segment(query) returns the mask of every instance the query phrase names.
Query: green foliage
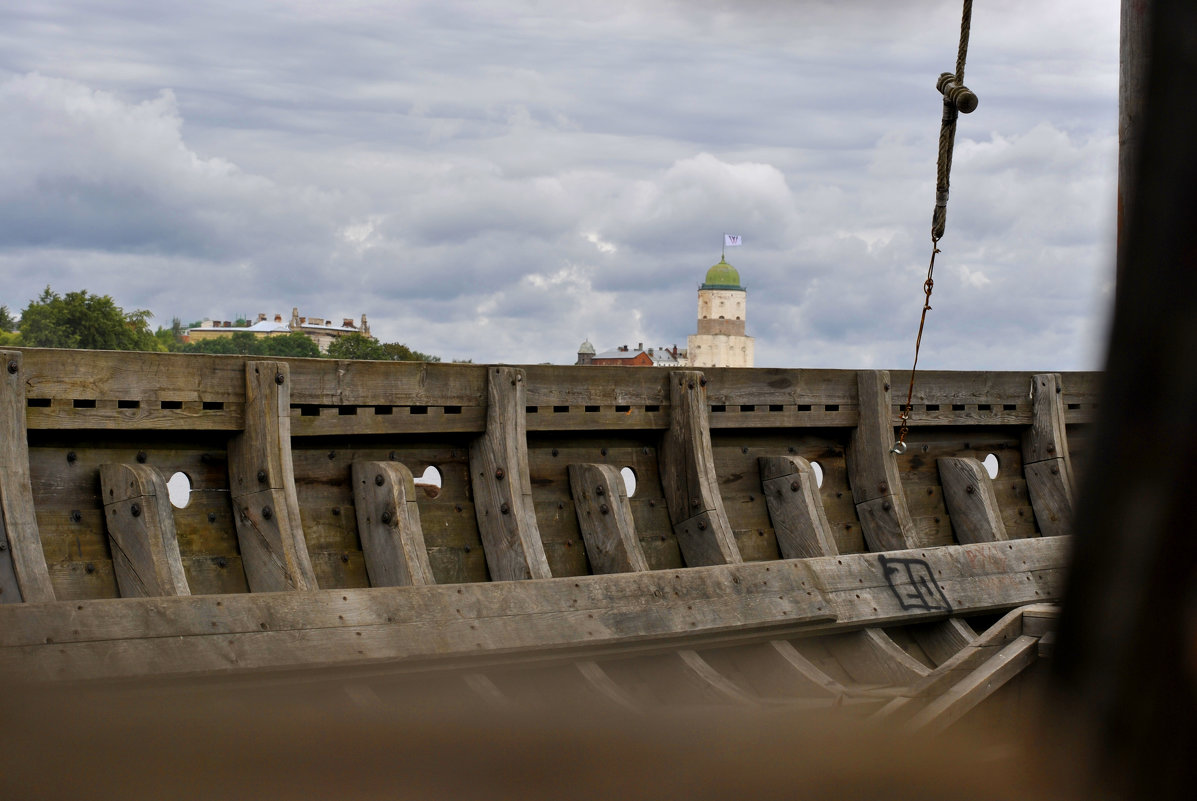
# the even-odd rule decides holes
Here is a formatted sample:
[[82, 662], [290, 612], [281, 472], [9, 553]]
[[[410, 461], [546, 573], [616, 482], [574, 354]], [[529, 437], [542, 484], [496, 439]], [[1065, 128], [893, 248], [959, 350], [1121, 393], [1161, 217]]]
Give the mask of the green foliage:
[[321, 355], [315, 342], [301, 332], [263, 337], [258, 337], [248, 332], [235, 332], [230, 335], [200, 340], [183, 346], [181, 351], [191, 353], [229, 354], [288, 357], [317, 357]]
[[19, 332], [4, 331], [0, 331], [0, 347], [20, 347], [23, 343]]
[[0, 332], [12, 332], [17, 330], [20, 321], [13, 318], [7, 306], [0, 304]]
[[390, 359], [396, 361], [441, 362], [440, 357], [431, 355], [414, 350], [401, 343], [386, 343], [382, 346], [387, 353]]
[[148, 320], [151, 314], [148, 310], [137, 310], [127, 313], [113, 302], [110, 296], [91, 295], [86, 291], [69, 292], [62, 296], [54, 293], [48, 285], [39, 298], [30, 302], [22, 314], [20, 328], [23, 344], [32, 347], [157, 351], [166, 350], [149, 329]]
[[354, 333], [337, 338], [330, 344], [327, 355], [331, 358], [342, 359], [439, 362], [441, 358], [415, 351], [400, 343], [380, 343], [360, 333]]
[[359, 333], [353, 333], [335, 339], [330, 343], [327, 354], [328, 358], [343, 359], [372, 360], [390, 360], [390, 356], [382, 345], [369, 337]]

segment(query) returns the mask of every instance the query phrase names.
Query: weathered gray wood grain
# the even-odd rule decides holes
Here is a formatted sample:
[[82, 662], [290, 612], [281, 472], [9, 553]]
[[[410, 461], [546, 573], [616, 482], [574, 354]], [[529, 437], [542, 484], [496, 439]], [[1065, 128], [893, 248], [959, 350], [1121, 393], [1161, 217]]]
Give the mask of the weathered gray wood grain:
[[872, 551], [896, 550], [921, 544], [903, 492], [895, 455], [890, 451], [896, 439], [892, 419], [889, 373], [885, 371], [862, 371], [857, 374], [860, 410], [860, 421], [852, 433], [846, 455], [851, 488], [866, 541]]
[[22, 352], [0, 350], [0, 549], [0, 604], [24, 601], [51, 601], [55, 597], [42, 548], [35, 512], [31, 484], [26, 423], [26, 379]]
[[355, 504], [355, 515], [367, 571], [371, 586], [392, 586], [435, 584], [422, 529], [419, 510], [415, 498], [416, 489], [410, 470], [398, 461], [354, 461], [351, 470]]
[[179, 549], [173, 511], [165, 481], [155, 468], [142, 464], [103, 464], [99, 470], [105, 517], [113, 558], [113, 566], [121, 597], [145, 597], [179, 595], [189, 595], [190, 591]]
[[660, 469], [665, 498], [681, 552], [688, 566], [740, 563], [742, 559], [724, 508], [715, 471], [710, 438], [709, 414], [705, 388], [706, 380], [698, 371], [672, 371], [669, 376], [672, 417], [670, 428], [664, 435], [660, 452]]
[[486, 432], [470, 444], [470, 470], [477, 520], [492, 580], [503, 581], [551, 577], [551, 572], [537, 525], [529, 475], [525, 418], [526, 395], [524, 370], [517, 368], [496, 366], [488, 368], [487, 394], [488, 404]]
[[807, 459], [796, 457], [759, 457], [758, 462], [761, 475], [761, 484], [781, 554], [785, 558], [798, 558], [838, 554], [838, 550], [821, 498], [815, 474]]
[[229, 482], [235, 522], [247, 581], [252, 592], [316, 589], [316, 582], [301, 523], [291, 456], [289, 367], [285, 362], [249, 361], [245, 365], [245, 430], [231, 437], [228, 446]]
[[1008, 537], [991, 480], [983, 464], [974, 458], [940, 457], [937, 462], [945, 502], [957, 541], [963, 544], [967, 543], [1008, 540]]
[[1038, 374], [1031, 378], [1031, 392], [1033, 407], [1032, 426], [1023, 433], [1023, 459], [1028, 491], [1036, 520], [1042, 533], [1047, 536], [1056, 536], [1070, 533], [1074, 510], [1074, 480], [1067, 440], [1060, 374]]
[[578, 523], [585, 545], [592, 572], [597, 574], [649, 570], [648, 564], [636, 532], [625, 484], [616, 466], [603, 464], [577, 463], [568, 466], [570, 482]]

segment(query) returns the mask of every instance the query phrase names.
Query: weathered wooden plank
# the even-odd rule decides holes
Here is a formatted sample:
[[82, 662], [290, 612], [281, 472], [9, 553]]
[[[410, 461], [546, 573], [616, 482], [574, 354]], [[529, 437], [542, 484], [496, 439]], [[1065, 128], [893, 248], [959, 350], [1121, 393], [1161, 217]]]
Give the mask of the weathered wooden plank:
[[786, 640], [772, 640], [769, 644], [782, 659], [794, 670], [795, 674], [817, 691], [831, 698], [841, 698], [847, 694], [846, 688], [839, 682], [829, 676], [795, 648], [793, 644]]
[[785, 558], [797, 558], [834, 555], [839, 552], [824, 509], [813, 469], [807, 460], [796, 456], [783, 457], [759, 457], [761, 483], [781, 554]]
[[298, 405], [329, 406], [436, 406], [483, 407], [486, 403], [486, 367], [481, 365], [444, 363], [357, 361], [321, 359], [295, 359], [288, 361], [293, 375], [291, 402]]
[[175, 595], [189, 595], [190, 591], [180, 553], [173, 512], [165, 481], [155, 468], [142, 464], [105, 464], [100, 467], [100, 481], [116, 579], [122, 597], [145, 597]]
[[182, 429], [220, 431], [235, 431], [244, 428], [244, 408], [241, 403], [215, 402], [221, 408], [204, 408], [201, 403], [191, 407], [187, 401], [180, 407], [161, 408], [158, 401], [143, 401], [137, 408], [75, 408], [71, 399], [51, 399], [51, 405], [31, 407], [27, 410], [28, 428], [32, 430], [142, 430], [175, 431]]
[[602, 464], [571, 464], [568, 469], [579, 527], [593, 573], [610, 573], [645, 570], [649, 569], [646, 559], [637, 536], [624, 481], [616, 467]]
[[291, 408], [292, 436], [299, 437], [330, 436], [349, 436], [441, 433], [445, 434], [480, 433], [485, 430], [486, 412], [485, 407], [449, 407], [454, 411], [447, 413], [444, 406], [410, 407], [375, 406], [307, 407]]
[[937, 462], [945, 502], [957, 540], [961, 544], [991, 541], [1003, 541], [1008, 539], [1001, 513], [989, 475], [981, 462], [971, 458], [954, 458], [940, 457]]
[[435, 583], [422, 531], [419, 512], [415, 497], [416, 490], [410, 470], [399, 462], [381, 461], [355, 461], [351, 469], [357, 526], [371, 586], [397, 586], [429, 584]]
[[891, 415], [889, 373], [884, 371], [862, 371], [857, 374], [861, 420], [853, 431], [846, 455], [851, 487], [865, 539], [873, 551], [896, 550], [921, 544], [907, 505], [894, 455], [891, 451], [895, 438]]
[[709, 416], [705, 389], [706, 379], [698, 371], [671, 371], [669, 376], [672, 414], [671, 426], [664, 436], [660, 452], [661, 477], [665, 498], [679, 546], [688, 566], [737, 563], [742, 561], [723, 504], [714, 467], [709, 428]]
[[27, 373], [22, 352], [0, 351], [0, 431], [0, 604], [24, 601], [51, 601], [55, 597], [41, 544], [32, 493], [26, 421], [26, 389]]
[[497, 366], [488, 368], [488, 411], [486, 433], [470, 444], [470, 468], [478, 525], [491, 577], [497, 581], [551, 577], [551, 572], [537, 525], [529, 474], [525, 421], [526, 396], [523, 369]]
[[668, 373], [663, 370], [628, 370], [622, 367], [601, 366], [571, 367], [529, 365], [523, 368], [526, 375], [528, 404], [550, 412], [554, 406], [578, 407], [579, 412], [586, 406], [612, 407], [617, 406], [659, 406], [668, 404], [670, 396], [667, 385]]
[[1033, 423], [1023, 436], [1023, 463], [1031, 502], [1039, 528], [1047, 537], [1070, 533], [1074, 509], [1073, 494], [1075, 486], [1067, 441], [1060, 374], [1039, 374], [1032, 377]]
[[[1066, 563], [1068, 538], [1036, 539], [928, 549], [881, 555], [867, 554], [532, 581], [257, 594], [23, 604], [0, 607], [0, 665], [47, 678], [187, 673], [304, 665], [308, 667], [378, 660], [421, 663], [495, 652], [509, 656], [567, 649], [615, 651], [685, 638], [691, 643], [757, 636], [767, 639], [865, 626], [894, 625], [947, 614], [937, 599], [949, 602], [955, 613], [966, 614], [1008, 608], [1060, 595]], [[890, 572], [896, 563], [911, 570], [895, 578]]]
[[270, 361], [248, 361], [244, 367], [246, 426], [244, 431], [230, 438], [228, 448], [230, 490], [239, 542], [247, 579], [251, 592], [316, 589], [317, 584], [302, 528], [291, 455], [289, 369], [287, 363]]
[[928, 733], [937, 733], [947, 728], [1037, 660], [1038, 638], [1025, 635], [1020, 635], [916, 714], [909, 723], [912, 729]]
[[184, 402], [189, 401], [223, 402], [239, 404], [244, 401], [243, 381], [245, 357], [140, 352], [133, 356], [129, 352], [112, 351], [45, 349], [22, 349], [28, 370], [26, 390], [28, 398], [73, 400], [82, 399], [138, 400], [150, 403], [150, 409], [162, 401]]

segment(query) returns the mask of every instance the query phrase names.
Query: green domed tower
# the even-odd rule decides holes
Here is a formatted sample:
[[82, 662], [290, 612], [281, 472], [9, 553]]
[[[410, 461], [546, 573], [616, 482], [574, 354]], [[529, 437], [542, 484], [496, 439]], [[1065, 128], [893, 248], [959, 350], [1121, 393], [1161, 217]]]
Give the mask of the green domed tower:
[[754, 339], [746, 335], [746, 292], [737, 269], [722, 258], [720, 262], [710, 267], [698, 291], [698, 308], [697, 333], [688, 337], [688, 357], [691, 365], [698, 367], [712, 366], [751, 367], [754, 363]]

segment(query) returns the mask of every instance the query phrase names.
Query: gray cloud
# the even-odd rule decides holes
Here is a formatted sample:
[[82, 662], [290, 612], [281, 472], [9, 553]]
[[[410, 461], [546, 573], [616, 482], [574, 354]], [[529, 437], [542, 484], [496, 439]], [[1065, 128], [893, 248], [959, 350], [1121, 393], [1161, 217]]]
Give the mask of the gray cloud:
[[[727, 231], [744, 234], [746, 246], [728, 253], [749, 286], [749, 324], [760, 365], [903, 367], [910, 359], [927, 258], [939, 103], [933, 80], [954, 63], [959, 3], [524, 3], [152, 4], [65, 3], [0, 10], [0, 114], [12, 123], [0, 130], [0, 260], [9, 308], [22, 306], [45, 285], [105, 292], [127, 307], [151, 307], [163, 320], [291, 310], [331, 317], [368, 313], [376, 333], [443, 356], [507, 362], [570, 361], [583, 336], [602, 348], [624, 343], [682, 344], [693, 326], [696, 289]], [[949, 219], [923, 358], [927, 367], [1069, 369], [1096, 364], [1112, 272], [1118, 4], [1056, 1], [976, 7], [968, 76], [982, 107], [960, 121]]]

